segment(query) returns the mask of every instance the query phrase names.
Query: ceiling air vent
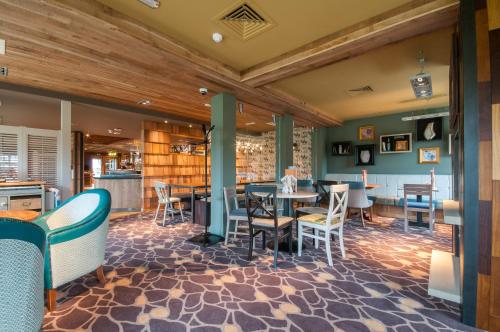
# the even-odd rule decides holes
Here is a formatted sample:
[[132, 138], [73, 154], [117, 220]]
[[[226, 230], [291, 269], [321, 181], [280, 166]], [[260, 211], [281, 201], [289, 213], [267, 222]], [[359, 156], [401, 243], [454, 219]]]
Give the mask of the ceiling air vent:
[[256, 11], [254, 5], [251, 6], [247, 3], [243, 3], [219, 16], [218, 21], [224, 26], [228, 28], [243, 40], [249, 39], [259, 34], [273, 26], [273, 25], [269, 18], [260, 11]]
[[7, 77], [8, 75], [8, 68], [6, 67], [0, 67], [0, 76]]
[[347, 94], [351, 96], [357, 96], [363, 94], [370, 93], [374, 91], [371, 86], [367, 86], [369, 85], [365, 86], [348, 90], [347, 89]]

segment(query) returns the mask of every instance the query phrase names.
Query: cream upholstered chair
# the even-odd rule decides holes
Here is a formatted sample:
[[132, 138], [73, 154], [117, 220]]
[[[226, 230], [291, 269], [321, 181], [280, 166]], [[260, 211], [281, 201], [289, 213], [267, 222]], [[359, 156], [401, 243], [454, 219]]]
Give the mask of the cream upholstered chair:
[[[227, 245], [230, 236], [232, 235], [235, 240], [237, 235], [248, 235], [248, 232], [238, 232], [239, 222], [243, 222], [248, 224], [248, 217], [246, 208], [239, 208], [237, 192], [235, 185], [230, 187], [224, 187], [224, 196], [226, 212], [226, 217], [227, 225], [226, 223], [225, 245]], [[231, 229], [231, 221], [234, 225], [233, 232]]]
[[[345, 251], [343, 239], [343, 226], [347, 209], [347, 205], [349, 192], [349, 184], [343, 184], [339, 185], [334, 185], [330, 186], [330, 201], [327, 215], [321, 214], [311, 214], [303, 216], [298, 219], [298, 256], [301, 256], [302, 252], [302, 243], [304, 237], [314, 238], [315, 249], [318, 249], [320, 240], [325, 242], [325, 248], [327, 255], [329, 265], [332, 266], [333, 264], [331, 253], [330, 240], [330, 235], [333, 234], [338, 236], [342, 257], [345, 258]], [[305, 231], [310, 229], [314, 232], [312, 234]], [[319, 235], [322, 231], [323, 235]]]
[[363, 227], [365, 227], [365, 223], [364, 210], [368, 209], [370, 214], [370, 218], [373, 222], [373, 201], [368, 198], [365, 187], [364, 183], [359, 181], [341, 181], [345, 184], [349, 184], [349, 190], [348, 209], [360, 209], [360, 216], [362, 223]]
[[40, 331], [44, 314], [44, 270], [45, 232], [37, 225], [12, 219], [0, 219], [0, 331], [10, 331], [29, 332]]
[[[404, 231], [408, 233], [408, 212], [412, 211], [419, 213], [429, 213], [429, 229], [432, 234], [434, 230], [435, 212], [435, 204], [433, 201], [433, 184], [404, 184], [404, 213], [405, 217], [404, 226]], [[409, 199], [408, 195], [409, 196], [413, 196], [420, 197], [420, 199]], [[426, 201], [422, 201], [422, 196], [425, 196], [429, 199]]]
[[159, 212], [161, 205], [165, 205], [162, 225], [165, 226], [166, 215], [169, 211], [173, 220], [174, 217], [174, 212], [176, 212], [173, 206], [174, 203], [178, 203], [180, 213], [182, 221], [184, 222], [184, 218], [182, 208], [181, 199], [178, 197], [174, 197], [170, 196], [170, 193], [166, 184], [162, 182], [155, 182], [154, 186], [156, 193], [158, 197], [158, 206], [156, 210], [155, 219], [154, 217], [154, 222], [156, 222]]
[[111, 204], [111, 198], [109, 192], [103, 189], [93, 189], [81, 193], [70, 198], [59, 207], [38, 218], [34, 223], [44, 229], [47, 243], [45, 259], [45, 287], [47, 291], [49, 312], [56, 308], [56, 288], [96, 270], [98, 278], [101, 283], [105, 282], [102, 266], [104, 262], [106, 243], [109, 225], [109, 216]]

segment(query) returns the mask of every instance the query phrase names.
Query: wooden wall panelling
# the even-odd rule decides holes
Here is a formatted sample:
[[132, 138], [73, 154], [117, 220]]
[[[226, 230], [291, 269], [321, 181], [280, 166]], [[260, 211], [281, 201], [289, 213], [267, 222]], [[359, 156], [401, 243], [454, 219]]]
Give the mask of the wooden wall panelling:
[[500, 180], [500, 104], [492, 105], [492, 135], [493, 133], [492, 142], [492, 180]]
[[477, 311], [477, 327], [483, 329], [487, 329], [489, 326], [489, 318], [490, 296], [490, 277], [491, 276], [479, 273], [478, 276], [478, 285], [477, 287], [478, 299], [482, 299], [477, 303], [476, 313]]
[[500, 1], [496, 0], [487, 0], [488, 15], [489, 29], [492, 30], [500, 29]]
[[479, 199], [485, 201], [491, 201], [492, 199], [492, 142], [490, 141], [480, 141], [479, 144]]

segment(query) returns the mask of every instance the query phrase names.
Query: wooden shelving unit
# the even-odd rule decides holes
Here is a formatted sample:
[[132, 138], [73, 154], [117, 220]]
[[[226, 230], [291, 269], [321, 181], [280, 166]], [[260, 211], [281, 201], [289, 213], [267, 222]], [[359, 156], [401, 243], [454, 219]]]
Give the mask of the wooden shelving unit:
[[[203, 138], [202, 129], [191, 128], [184, 126], [173, 124], [165, 124], [156, 122], [146, 121], [143, 124], [143, 135], [144, 139], [143, 156], [144, 198], [144, 208], [148, 209], [157, 207], [157, 199], [154, 189], [154, 183], [157, 181], [180, 184], [203, 183], [204, 179], [204, 156], [179, 153], [171, 153], [170, 148], [172, 144], [186, 144], [186, 142], [201, 142]], [[182, 192], [182, 188], [178, 190], [174, 192]], [[210, 174], [210, 163], [208, 171]]]

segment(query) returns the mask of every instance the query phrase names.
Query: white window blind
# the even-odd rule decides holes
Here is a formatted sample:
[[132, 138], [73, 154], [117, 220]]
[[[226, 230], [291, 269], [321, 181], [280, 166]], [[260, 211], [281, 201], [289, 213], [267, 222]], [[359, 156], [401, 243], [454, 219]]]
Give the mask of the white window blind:
[[34, 135], [28, 134], [28, 178], [45, 182], [47, 187], [53, 187], [57, 186], [58, 173], [57, 168], [58, 144], [57, 137], [50, 136]]
[[18, 135], [14, 133], [4, 133], [0, 132], [0, 178], [5, 179], [8, 181], [15, 181], [19, 179], [19, 166], [18, 143]]

